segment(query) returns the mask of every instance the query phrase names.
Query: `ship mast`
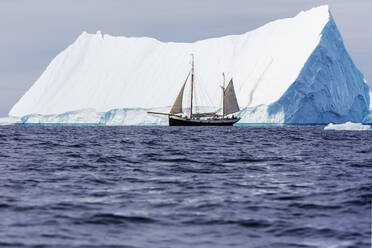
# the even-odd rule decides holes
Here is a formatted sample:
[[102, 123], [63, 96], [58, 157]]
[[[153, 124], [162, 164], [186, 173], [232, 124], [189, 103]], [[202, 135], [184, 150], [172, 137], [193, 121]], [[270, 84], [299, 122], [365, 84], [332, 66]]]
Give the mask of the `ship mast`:
[[191, 61], [192, 66], [191, 73], [191, 91], [190, 98], [191, 96], [190, 105], [190, 119], [192, 119], [193, 102], [193, 90], [194, 84], [193, 86], [194, 82], [194, 54], [191, 54], [192, 62]]
[[221, 87], [222, 89], [222, 120], [224, 117], [224, 108], [225, 92], [225, 75], [223, 72], [223, 86]]

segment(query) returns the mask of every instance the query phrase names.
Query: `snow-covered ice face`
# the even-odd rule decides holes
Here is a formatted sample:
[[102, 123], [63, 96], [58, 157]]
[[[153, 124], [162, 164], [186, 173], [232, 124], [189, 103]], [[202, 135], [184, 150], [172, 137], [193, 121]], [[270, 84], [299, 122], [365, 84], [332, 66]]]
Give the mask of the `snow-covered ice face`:
[[[332, 70], [322, 70], [327, 66], [327, 58], [320, 56], [321, 60], [317, 60], [311, 57], [323, 41], [324, 49], [328, 49], [326, 40], [338, 33], [337, 29], [329, 28], [333, 21], [329, 13], [328, 6], [322, 6], [299, 14], [293, 18], [276, 21], [244, 34], [204, 40], [193, 43], [164, 43], [151, 38], [137, 38], [115, 37], [108, 35], [82, 33], [76, 41], [57, 56], [31, 88], [10, 111], [9, 115], [19, 117], [31, 114], [51, 115], [61, 117], [61, 113], [69, 113], [74, 110], [91, 109], [98, 113], [112, 111], [108, 114], [113, 122], [125, 123], [147, 123], [150, 117], [142, 114], [141, 109], [168, 108], [172, 105], [190, 68], [189, 54], [193, 52], [195, 59], [195, 92], [205, 92], [208, 97], [201, 94], [195, 96], [195, 106], [212, 107], [220, 106], [221, 98], [221, 73], [226, 72], [228, 79], [233, 76], [235, 89], [240, 107], [247, 115], [242, 118], [265, 122], [291, 122], [288, 116], [302, 111], [301, 103], [306, 97], [295, 100], [282, 98], [289, 95], [313, 95], [312, 88], [306, 84], [318, 87], [322, 84], [322, 78], [335, 79], [328, 82], [341, 81], [337, 75], [332, 75]], [[356, 68], [347, 65], [348, 57], [337, 64], [353, 79], [352, 86], [343, 85], [339, 88], [334, 85], [329, 86], [331, 96], [342, 96], [343, 102], [334, 102], [337, 97], [320, 97], [318, 109], [323, 109], [329, 106], [343, 106], [336, 109], [326, 109], [326, 112], [335, 112], [341, 115], [351, 111], [355, 96], [366, 94], [359, 84], [364, 83], [362, 76]], [[82, 112], [80, 117], [68, 114], [62, 117], [78, 122], [93, 121], [98, 122], [105, 118], [100, 115]], [[338, 62], [337, 53], [344, 51], [342, 41], [338, 41], [339, 50], [332, 51], [331, 58]], [[369, 101], [365, 99], [354, 106], [362, 106], [352, 111], [365, 113], [363, 105]], [[274, 113], [269, 111], [271, 105], [279, 100], [281, 104]], [[121, 115], [111, 115], [115, 109], [126, 109]], [[136, 114], [130, 115], [130, 109], [137, 109]], [[319, 121], [316, 113], [309, 114]], [[328, 75], [319, 75], [322, 71], [327, 71]], [[302, 108], [308, 113], [311, 107]], [[252, 108], [258, 110], [253, 115]], [[305, 118], [305, 122], [314, 120]], [[163, 120], [153, 120], [157, 123]], [[350, 89], [354, 91], [345, 92]]]

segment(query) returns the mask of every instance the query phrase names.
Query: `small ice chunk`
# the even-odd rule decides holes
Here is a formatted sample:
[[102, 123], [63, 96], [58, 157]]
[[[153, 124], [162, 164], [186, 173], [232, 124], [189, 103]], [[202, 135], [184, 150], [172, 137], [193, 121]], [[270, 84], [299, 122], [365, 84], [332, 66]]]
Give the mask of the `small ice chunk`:
[[359, 123], [345, 122], [347, 123], [339, 124], [335, 124], [331, 123], [327, 125], [324, 129], [325, 130], [342, 130], [357, 131], [361, 131], [372, 130], [372, 129], [370, 125], [364, 125], [360, 123]]

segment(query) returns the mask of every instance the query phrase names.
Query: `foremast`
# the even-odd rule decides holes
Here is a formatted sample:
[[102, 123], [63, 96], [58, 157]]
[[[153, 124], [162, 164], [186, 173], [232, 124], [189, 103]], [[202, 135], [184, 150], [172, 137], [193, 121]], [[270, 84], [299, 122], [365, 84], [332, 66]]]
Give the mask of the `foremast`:
[[225, 97], [225, 73], [223, 73], [223, 84], [221, 88], [222, 88], [222, 119], [223, 119], [225, 114], [224, 113], [224, 109], [225, 109], [224, 107], [225, 103], [224, 105]]
[[192, 119], [193, 102], [193, 96], [194, 80], [194, 54], [191, 54], [191, 60], [192, 58], [191, 65], [192, 65], [191, 72], [191, 85], [190, 102], [190, 119]]

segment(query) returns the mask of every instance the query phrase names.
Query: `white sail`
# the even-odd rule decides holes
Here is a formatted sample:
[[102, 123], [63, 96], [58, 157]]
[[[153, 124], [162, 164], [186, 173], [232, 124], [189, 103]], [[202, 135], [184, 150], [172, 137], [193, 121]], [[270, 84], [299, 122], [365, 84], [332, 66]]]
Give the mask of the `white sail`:
[[237, 112], [241, 111], [240, 110], [237, 100], [233, 84], [233, 80], [231, 79], [228, 85], [224, 91], [224, 104], [223, 102], [224, 114], [226, 115], [231, 114]]

